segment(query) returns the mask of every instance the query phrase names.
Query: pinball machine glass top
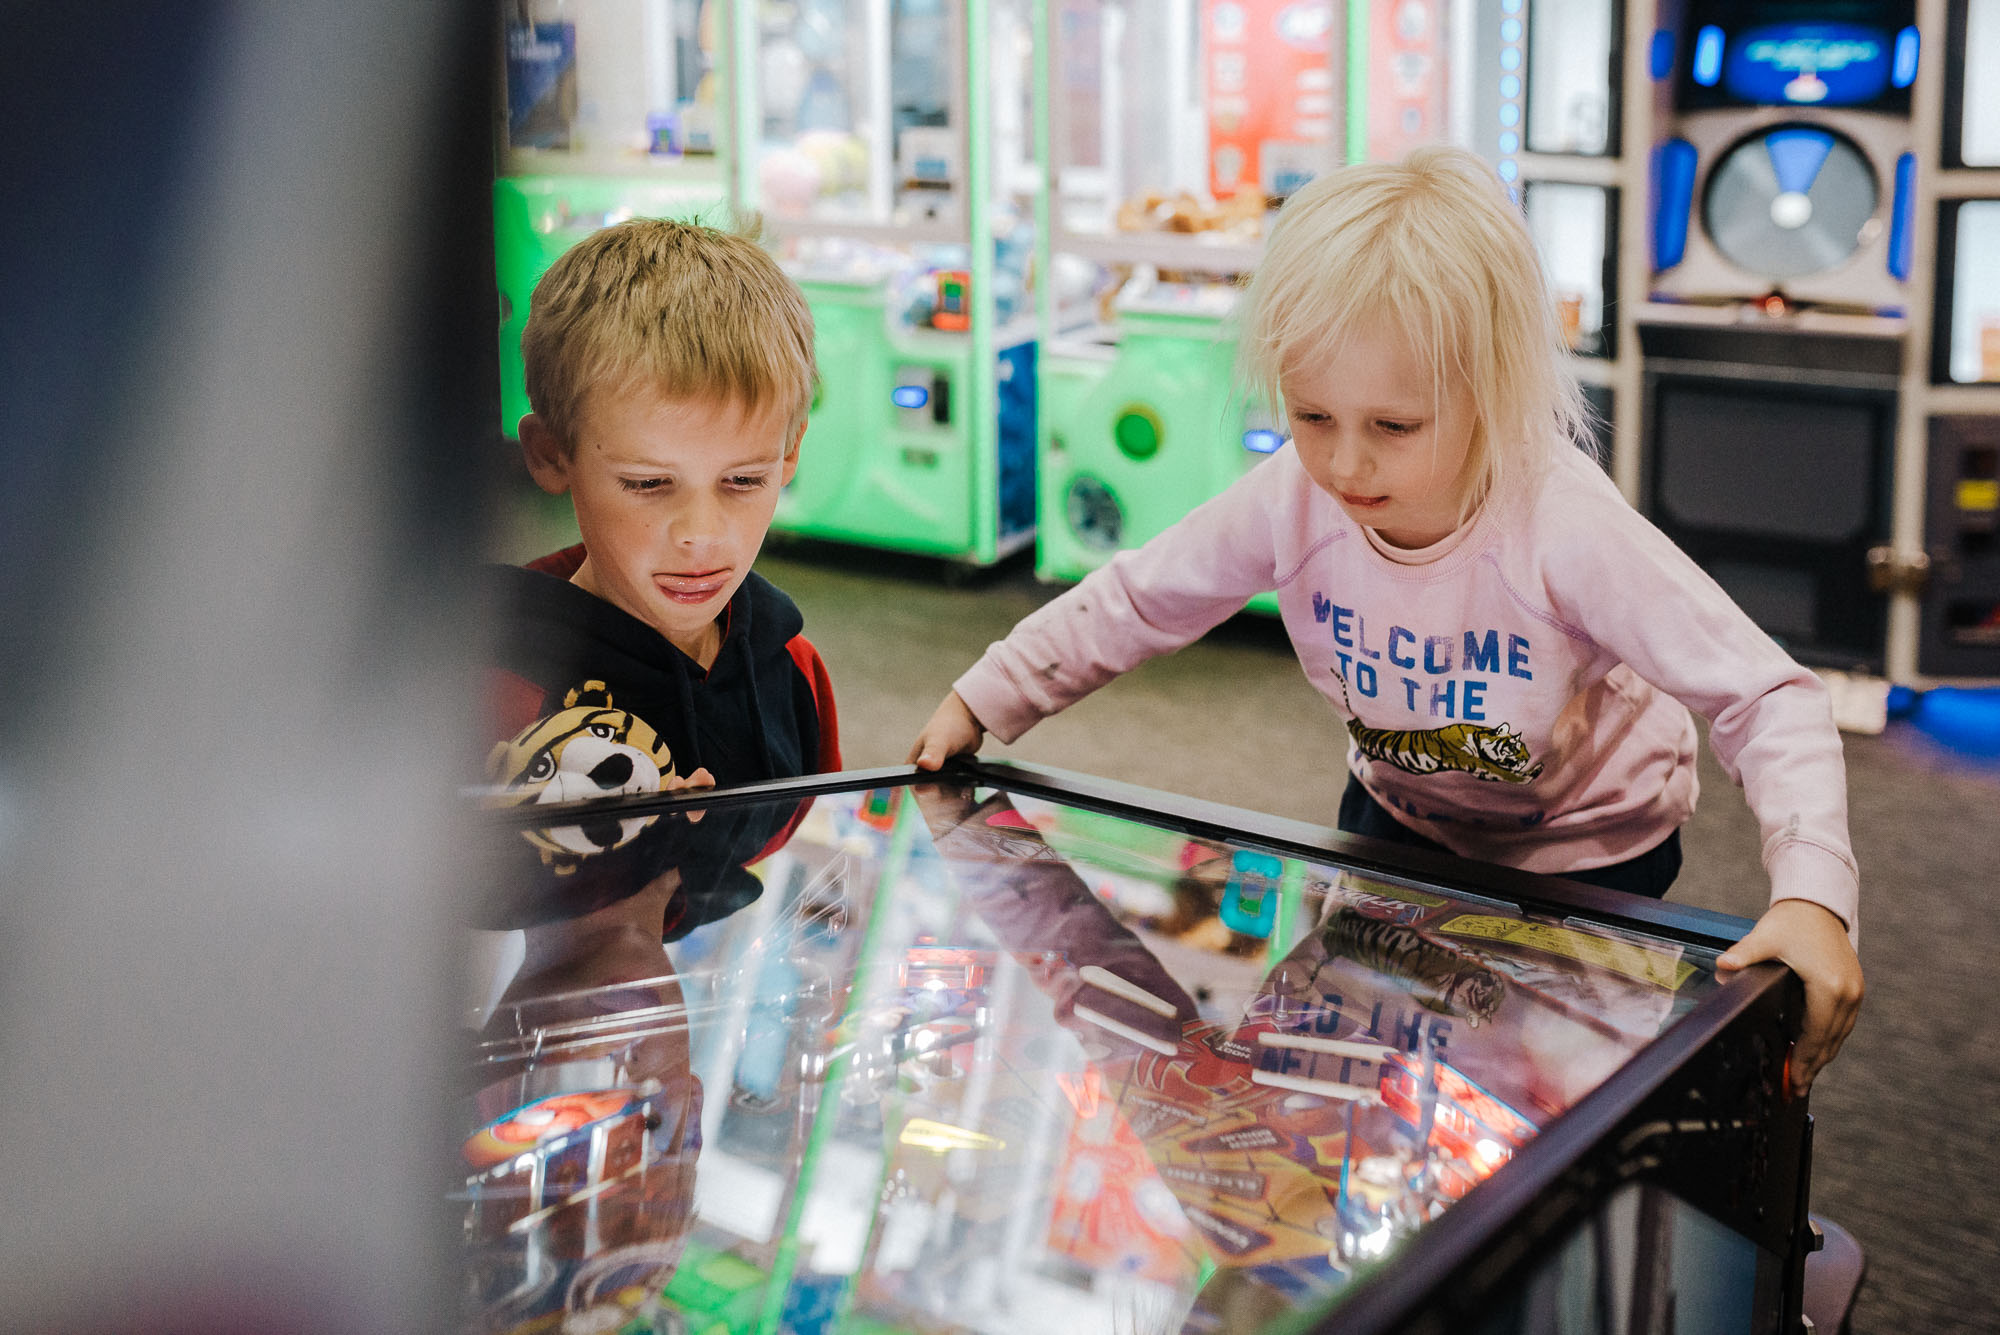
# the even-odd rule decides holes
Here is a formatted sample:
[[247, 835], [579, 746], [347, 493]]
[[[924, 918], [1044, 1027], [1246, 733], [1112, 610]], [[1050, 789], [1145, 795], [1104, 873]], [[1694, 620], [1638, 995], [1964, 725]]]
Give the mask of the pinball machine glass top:
[[[713, 805], [691, 826], [680, 813], [655, 821], [672, 852], [632, 864], [646, 885], [602, 909], [530, 923], [524, 962], [475, 1040], [462, 1157], [471, 1321], [511, 1330], [560, 1309], [709, 1315], [825, 1306], [892, 1327], [956, 1328], [974, 1311], [1110, 1331], [1140, 1308], [1186, 1326], [1320, 1307], [1463, 1198], [1715, 986], [1704, 955], [1608, 923], [1530, 914], [1504, 900], [1235, 837], [1191, 833], [1183, 822], [966, 783], [936, 782]], [[731, 813], [742, 828], [779, 832], [754, 848], [714, 835], [747, 862], [748, 892], [660, 948], [621, 928], [659, 923], [702, 828]]]

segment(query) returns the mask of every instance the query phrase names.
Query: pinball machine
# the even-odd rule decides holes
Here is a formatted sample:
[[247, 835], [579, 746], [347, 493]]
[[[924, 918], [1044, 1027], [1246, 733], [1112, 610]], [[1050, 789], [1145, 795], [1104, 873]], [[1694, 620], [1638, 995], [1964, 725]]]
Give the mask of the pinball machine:
[[[511, 877], [483, 925], [520, 929], [525, 944], [470, 1013], [454, 1205], [463, 1218], [465, 1329], [651, 1331], [1230, 1330], [1455, 1331], [1798, 1330], [1806, 1250], [1810, 1119], [1784, 1077], [1803, 1001], [1795, 978], [1773, 965], [1718, 979], [1714, 960], [1749, 924], [1721, 915], [1406, 849], [1238, 810], [1021, 765], [965, 764], [931, 776], [902, 769], [824, 776], [708, 794], [496, 809], [488, 830]], [[593, 858], [550, 860], [543, 850], [589, 845]]]

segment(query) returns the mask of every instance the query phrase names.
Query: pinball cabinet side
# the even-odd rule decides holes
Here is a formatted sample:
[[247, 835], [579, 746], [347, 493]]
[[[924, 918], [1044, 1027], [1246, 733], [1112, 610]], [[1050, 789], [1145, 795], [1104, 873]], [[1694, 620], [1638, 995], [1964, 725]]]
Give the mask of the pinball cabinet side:
[[1354, 1287], [1319, 1329], [1423, 1335], [1443, 1331], [1649, 1334], [1653, 1332], [1792, 1332], [1801, 1329], [1804, 1259], [1816, 1244], [1807, 1218], [1811, 1123], [1805, 1100], [1786, 1094], [1785, 1060], [1803, 1008], [1802, 988], [1790, 972], [1762, 965], [1711, 997], [1526, 1148], [1513, 1163], [1414, 1240], [1396, 1263]]

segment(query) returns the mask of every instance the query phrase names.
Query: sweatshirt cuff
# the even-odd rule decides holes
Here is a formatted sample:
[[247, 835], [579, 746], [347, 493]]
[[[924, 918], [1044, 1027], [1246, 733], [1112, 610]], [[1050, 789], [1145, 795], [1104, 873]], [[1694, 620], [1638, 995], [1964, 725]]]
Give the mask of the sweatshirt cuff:
[[1771, 882], [1771, 903], [1784, 899], [1800, 899], [1818, 904], [1835, 914], [1845, 924], [1850, 942], [1858, 948], [1858, 875], [1852, 863], [1833, 851], [1814, 843], [1793, 839], [1780, 844], [1770, 854], [1766, 863]]
[[1014, 687], [990, 651], [955, 681], [953, 689], [985, 730], [1003, 744], [1012, 743], [1043, 717]]

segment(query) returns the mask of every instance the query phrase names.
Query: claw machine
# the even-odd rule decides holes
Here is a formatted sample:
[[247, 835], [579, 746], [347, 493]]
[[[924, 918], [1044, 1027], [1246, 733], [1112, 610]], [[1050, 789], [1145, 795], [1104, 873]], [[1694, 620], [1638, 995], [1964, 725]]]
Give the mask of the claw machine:
[[798, 0], [737, 9], [743, 50], [741, 197], [761, 212], [781, 261], [805, 291], [814, 315], [821, 380], [797, 473], [779, 503], [777, 532], [935, 556], [976, 565], [990, 564], [1033, 541], [1037, 346], [1027, 296], [1039, 175], [1031, 162], [1027, 0]]
[[1333, 3], [1219, 3], [1215, 0], [1054, 0], [1044, 5], [1049, 189], [1048, 289], [1043, 315], [1051, 331], [1040, 377], [1044, 401], [1037, 574], [1048, 580], [1078, 580], [1120, 550], [1141, 544], [1223, 489], [1284, 442], [1280, 424], [1236, 387], [1232, 323], [1240, 280], [1253, 268], [1276, 207], [1296, 187], [1342, 159], [1341, 9]]
[[726, 140], [727, 7], [716, 0], [503, 0], [505, 96], [495, 186], [496, 264], [501, 304], [503, 426], [509, 433], [527, 409], [519, 349], [533, 285], [559, 254], [595, 229], [636, 215], [722, 220], [727, 213]]
[[496, 262], [501, 314], [502, 422], [508, 436], [528, 409], [519, 344], [534, 285], [558, 256], [593, 230], [636, 216], [700, 219], [726, 225], [728, 211], [727, 144], [728, 6], [719, 0], [502, 0], [503, 64], [494, 191]]
[[[1602, 351], [1607, 285], [1606, 192], [1553, 155], [1601, 152], [1610, 113], [1612, 0], [1547, 0], [1536, 96], [1528, 89], [1528, 0], [1048, 0], [1046, 159], [1049, 169], [1048, 284], [1038, 574], [1049, 580], [1077, 580], [1121, 550], [1149, 540], [1286, 443], [1285, 424], [1236, 384], [1234, 319], [1239, 292], [1286, 197], [1317, 175], [1346, 161], [1393, 160], [1422, 143], [1455, 142], [1486, 155], [1507, 182], [1525, 184], [1524, 165], [1555, 177], [1534, 186], [1526, 208], [1545, 255], [1561, 260], [1566, 312], [1574, 307], [1578, 351]], [[1250, 607], [1274, 612], [1275, 601], [1263, 594]]]

